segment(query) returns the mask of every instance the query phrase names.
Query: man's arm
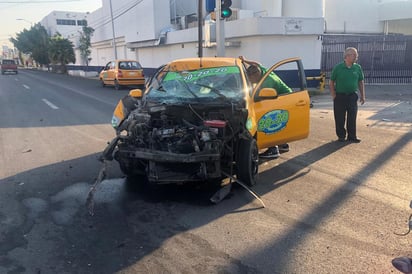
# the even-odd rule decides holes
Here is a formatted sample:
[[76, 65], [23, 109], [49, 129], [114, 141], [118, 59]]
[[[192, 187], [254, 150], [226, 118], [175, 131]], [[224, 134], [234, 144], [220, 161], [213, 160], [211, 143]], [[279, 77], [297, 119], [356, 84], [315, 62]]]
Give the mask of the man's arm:
[[359, 100], [362, 106], [365, 102], [365, 89], [364, 80], [362, 80], [358, 82], [359, 92], [360, 90], [360, 96]]
[[239, 59], [243, 62], [249, 65], [254, 65], [261, 66], [261, 64], [255, 61], [245, 59], [244, 56], [239, 56]]
[[333, 99], [335, 99], [336, 95], [335, 86], [335, 81], [331, 80], [329, 80], [329, 85], [330, 93]]

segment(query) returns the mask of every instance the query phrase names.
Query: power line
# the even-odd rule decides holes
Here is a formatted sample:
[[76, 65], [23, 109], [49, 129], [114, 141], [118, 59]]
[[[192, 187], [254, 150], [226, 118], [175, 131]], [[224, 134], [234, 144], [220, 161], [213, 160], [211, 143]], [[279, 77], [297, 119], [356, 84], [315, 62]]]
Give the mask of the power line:
[[[125, 10], [114, 16], [113, 19], [114, 20], [118, 18], [123, 15], [142, 2], [144, 0], [138, 0], [131, 6]], [[104, 26], [105, 25], [111, 22], [111, 19], [104, 21], [99, 25], [95, 26], [91, 26], [95, 29], [97, 29]]]

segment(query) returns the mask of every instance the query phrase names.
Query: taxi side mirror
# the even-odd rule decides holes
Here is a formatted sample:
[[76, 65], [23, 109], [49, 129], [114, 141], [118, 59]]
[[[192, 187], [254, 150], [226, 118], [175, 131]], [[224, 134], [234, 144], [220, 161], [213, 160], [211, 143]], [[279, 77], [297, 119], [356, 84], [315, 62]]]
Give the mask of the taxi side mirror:
[[143, 93], [141, 89], [134, 89], [130, 91], [129, 94], [131, 97], [136, 98], [141, 98]]
[[276, 90], [277, 89], [271, 88], [262, 88], [256, 95], [258, 96], [255, 96], [255, 101], [259, 101], [266, 100], [274, 99], [278, 98], [278, 94]]

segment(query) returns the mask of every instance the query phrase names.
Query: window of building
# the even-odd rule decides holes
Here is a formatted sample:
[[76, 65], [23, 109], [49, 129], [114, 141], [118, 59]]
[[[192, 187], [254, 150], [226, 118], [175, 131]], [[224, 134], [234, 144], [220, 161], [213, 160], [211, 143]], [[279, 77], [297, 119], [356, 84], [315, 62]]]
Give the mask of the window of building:
[[58, 25], [74, 25], [74, 26], [76, 25], [76, 21], [75, 20], [63, 19], [56, 19], [57, 26]]
[[87, 26], [87, 20], [77, 20], [77, 25], [80, 26]]

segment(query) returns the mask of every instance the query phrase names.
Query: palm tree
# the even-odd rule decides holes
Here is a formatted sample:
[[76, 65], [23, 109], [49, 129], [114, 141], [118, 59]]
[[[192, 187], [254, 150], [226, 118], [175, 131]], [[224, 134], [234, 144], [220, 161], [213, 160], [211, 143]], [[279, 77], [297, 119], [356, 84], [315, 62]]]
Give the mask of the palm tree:
[[74, 51], [74, 47], [73, 43], [69, 40], [63, 37], [58, 33], [50, 38], [49, 52], [48, 50], [49, 56], [54, 68], [58, 72], [64, 73], [67, 71], [66, 66], [69, 63], [75, 63], [76, 60]]

